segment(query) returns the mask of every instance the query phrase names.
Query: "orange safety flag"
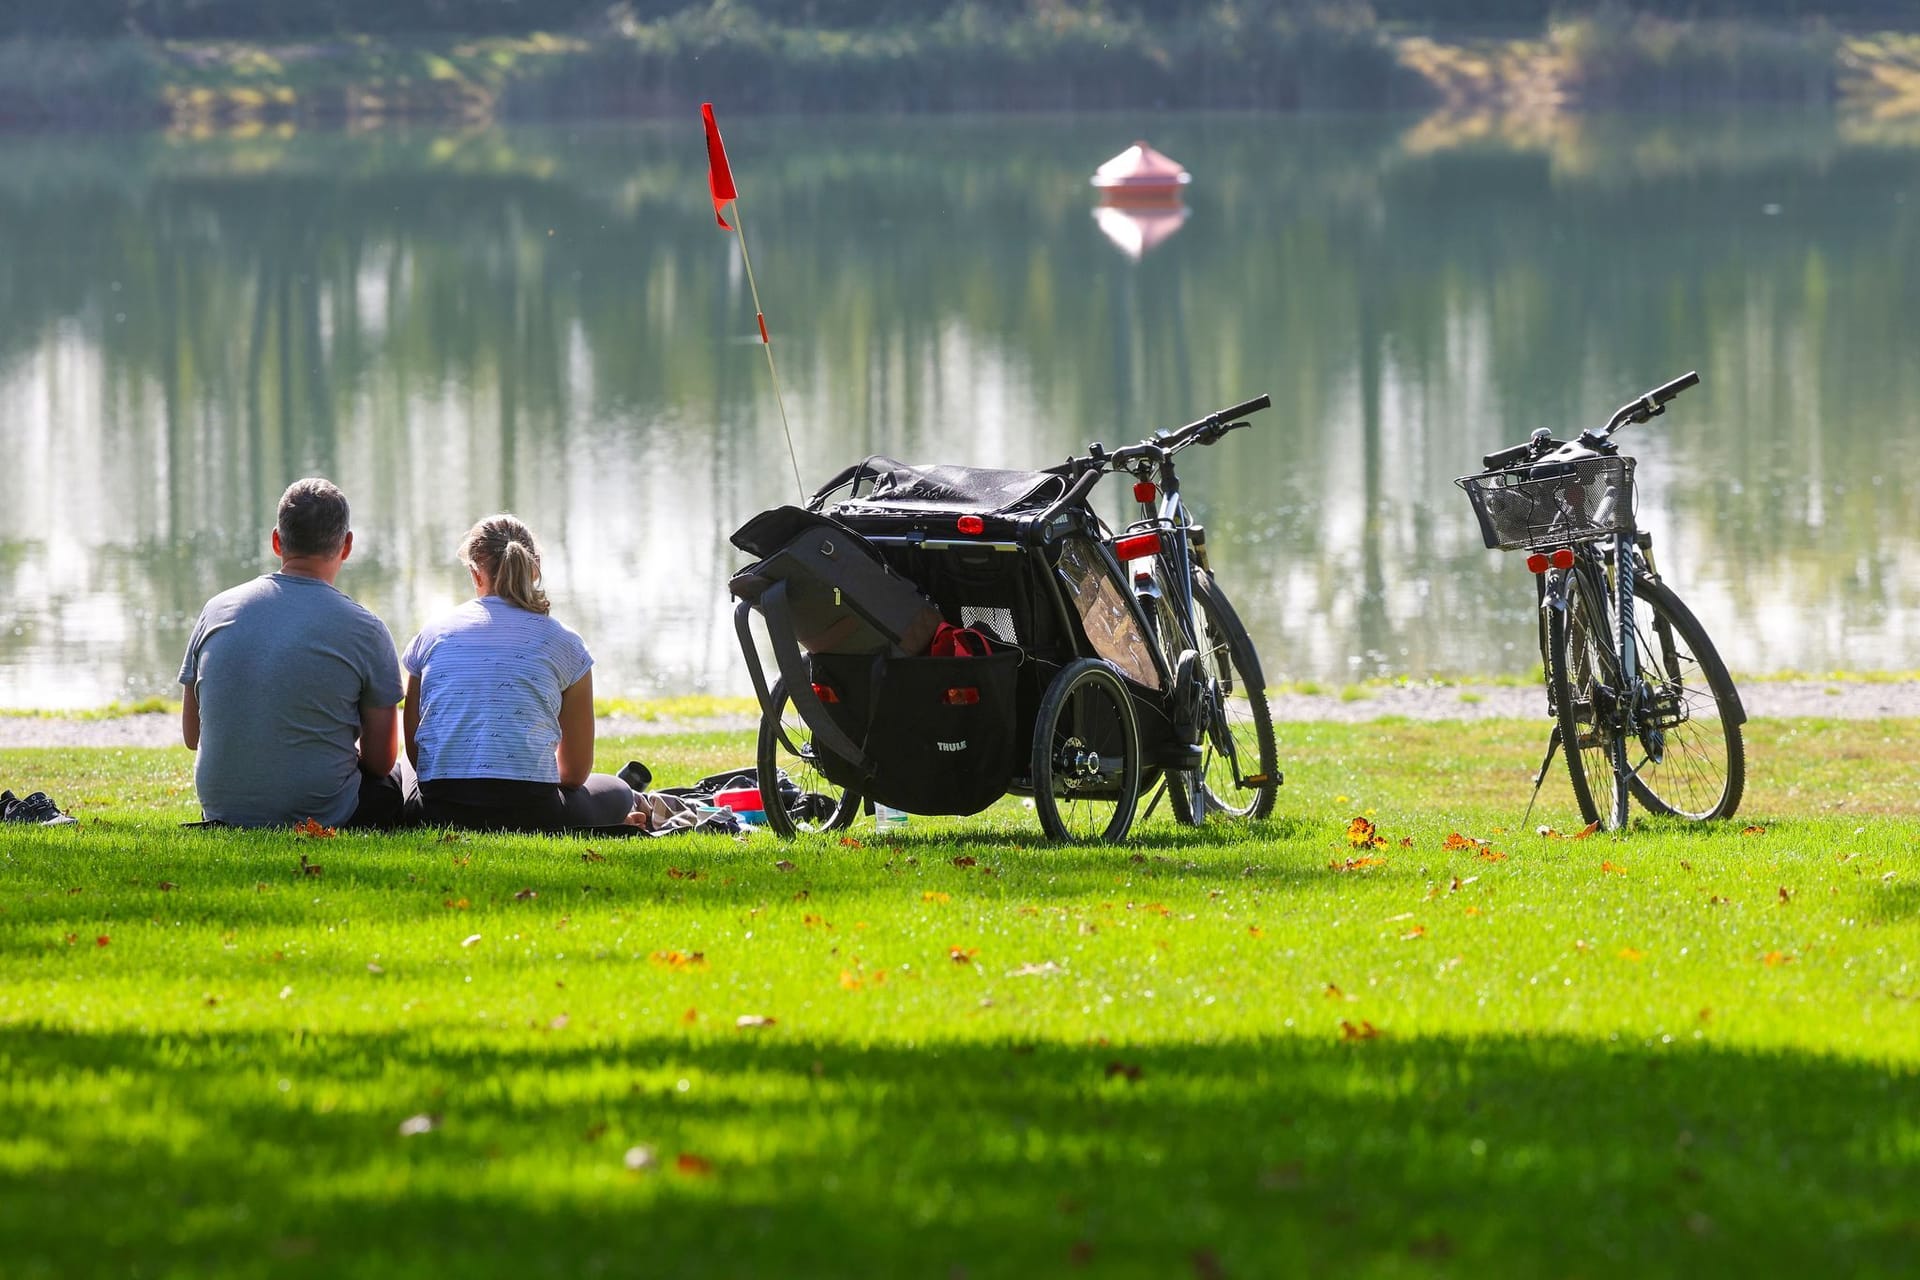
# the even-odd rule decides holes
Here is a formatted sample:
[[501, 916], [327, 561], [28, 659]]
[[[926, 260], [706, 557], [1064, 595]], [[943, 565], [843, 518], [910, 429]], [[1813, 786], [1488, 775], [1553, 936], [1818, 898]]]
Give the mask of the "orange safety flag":
[[701, 110], [705, 131], [709, 165], [709, 183], [716, 219], [721, 228], [732, 230], [723, 215], [724, 205], [737, 199], [737, 193], [720, 133], [716, 123], [711, 103], [703, 103]]

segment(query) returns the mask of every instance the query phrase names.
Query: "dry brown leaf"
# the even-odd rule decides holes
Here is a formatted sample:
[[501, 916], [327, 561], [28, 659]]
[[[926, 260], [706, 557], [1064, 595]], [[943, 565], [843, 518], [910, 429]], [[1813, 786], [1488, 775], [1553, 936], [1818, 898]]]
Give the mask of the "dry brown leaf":
[[969, 855], [962, 855], [952, 859], [952, 865], [963, 868], [972, 867], [977, 865], [977, 859]]
[[710, 1161], [698, 1155], [688, 1152], [683, 1152], [677, 1155], [675, 1165], [676, 1172], [688, 1176], [707, 1176], [713, 1173], [714, 1167]]
[[922, 893], [922, 901], [932, 903], [948, 903], [951, 899], [950, 894], [940, 891], [928, 890]]
[[1575, 840], [1583, 840], [1592, 836], [1600, 830], [1601, 823], [1596, 821], [1589, 824], [1579, 832], [1568, 838]]
[[1795, 956], [1774, 950], [1766, 953], [1762, 958], [1764, 963], [1769, 967], [1778, 967], [1793, 962]]
[[1328, 863], [1329, 870], [1342, 873], [1387, 866], [1387, 860], [1377, 856], [1362, 856], [1341, 861], [1335, 860]]
[[1624, 947], [1619, 950], [1618, 954], [1621, 959], [1636, 962], [1642, 960], [1645, 954], [1642, 950], [1631, 947]]
[[753, 1014], [739, 1015], [736, 1021], [736, 1029], [757, 1029], [771, 1027], [777, 1024], [777, 1019], [770, 1016]]
[[951, 946], [949, 953], [950, 959], [957, 964], [970, 964], [977, 953], [978, 948], [966, 948], [959, 946]]
[[513, 896], [516, 901], [527, 901], [538, 897], [537, 891], [529, 887], [516, 892]]
[[606, 856], [590, 849], [588, 849], [581, 854], [581, 858], [583, 862], [592, 863], [602, 863], [606, 862]]
[[313, 817], [308, 817], [305, 821], [293, 827], [295, 834], [312, 839], [330, 839], [338, 835], [335, 828], [325, 826], [319, 823]]
[[1785, 886], [1781, 886], [1778, 890], [1778, 900], [1781, 905], [1785, 905], [1791, 902], [1793, 895], [1791, 890]]
[[1401, 940], [1417, 940], [1425, 937], [1427, 933], [1425, 926], [1416, 923], [1411, 930], [1401, 936]]
[[1603, 873], [1626, 875], [1627, 869], [1610, 861], [1603, 861], [1600, 868]]
[[1106, 1078], [1122, 1077], [1131, 1082], [1140, 1080], [1142, 1073], [1142, 1068], [1136, 1064], [1125, 1063], [1117, 1060], [1108, 1063], [1105, 1070]]
[[1371, 1040], [1379, 1038], [1382, 1033], [1370, 1021], [1362, 1020], [1357, 1024], [1343, 1019], [1339, 1025], [1344, 1040]]
[[1757, 836], [1764, 835], [1766, 831], [1766, 827], [1756, 824], [1744, 827], [1740, 833], [1744, 836]]

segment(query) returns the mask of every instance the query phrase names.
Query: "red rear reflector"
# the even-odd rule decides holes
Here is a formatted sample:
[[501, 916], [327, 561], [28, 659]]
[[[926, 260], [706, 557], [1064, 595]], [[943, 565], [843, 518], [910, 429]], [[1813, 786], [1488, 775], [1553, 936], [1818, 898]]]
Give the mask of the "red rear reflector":
[[957, 528], [960, 533], [970, 535], [977, 535], [983, 533], [985, 528], [984, 520], [975, 514], [958, 517]]
[[1547, 555], [1540, 553], [1532, 553], [1527, 558], [1526, 563], [1530, 572], [1537, 575], [1545, 572], [1548, 567], [1549, 561]]
[[1142, 504], [1152, 503], [1157, 497], [1158, 492], [1157, 487], [1152, 481], [1139, 481], [1133, 485], [1133, 494], [1136, 501]]
[[1551, 553], [1549, 560], [1553, 568], [1561, 570], [1571, 569], [1575, 561], [1575, 552], [1570, 548], [1560, 548]]
[[837, 704], [839, 700], [837, 693], [831, 686], [818, 683], [814, 683], [812, 687], [815, 695], [823, 704]]
[[947, 705], [974, 705], [979, 703], [980, 695], [977, 687], [957, 687], [946, 690], [942, 700]]
[[1157, 530], [1141, 534], [1118, 539], [1113, 545], [1117, 557], [1124, 562], [1142, 558], [1157, 554], [1161, 548], [1161, 539]]

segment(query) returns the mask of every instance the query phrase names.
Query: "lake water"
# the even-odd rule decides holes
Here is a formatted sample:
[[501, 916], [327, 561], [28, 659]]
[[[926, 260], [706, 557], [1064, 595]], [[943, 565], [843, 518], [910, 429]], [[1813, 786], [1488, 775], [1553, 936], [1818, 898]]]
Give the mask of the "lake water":
[[[1218, 568], [1275, 680], [1511, 673], [1532, 669], [1530, 582], [1515, 558], [1484, 550], [1453, 477], [1539, 425], [1570, 434], [1644, 388], [1696, 367], [1705, 381], [1632, 441], [1641, 461], [1641, 511], [1668, 572], [1738, 671], [1914, 668], [1920, 621], [1920, 124], [1849, 122], [1824, 114], [1598, 118], [1529, 127], [1384, 117], [1117, 116], [876, 121], [724, 119], [801, 469], [810, 485], [864, 454], [1018, 467], [1056, 462], [1093, 439], [1121, 443], [1265, 391], [1276, 408], [1183, 470]], [[476, 516], [515, 509], [543, 536], [556, 614], [588, 638], [603, 693], [744, 692], [723, 582], [742, 559], [725, 537], [754, 512], [795, 496], [787, 451], [735, 241], [713, 225], [696, 114], [683, 121], [529, 131], [0, 140], [0, 706], [82, 706], [170, 691], [189, 627], [206, 597], [267, 567], [274, 501], [290, 478], [325, 473], [353, 499], [358, 542], [341, 585], [388, 620], [399, 642], [464, 591], [453, 547]], [[1185, 213], [1144, 225], [1095, 214], [1088, 173], [1140, 135], [1194, 172]]]

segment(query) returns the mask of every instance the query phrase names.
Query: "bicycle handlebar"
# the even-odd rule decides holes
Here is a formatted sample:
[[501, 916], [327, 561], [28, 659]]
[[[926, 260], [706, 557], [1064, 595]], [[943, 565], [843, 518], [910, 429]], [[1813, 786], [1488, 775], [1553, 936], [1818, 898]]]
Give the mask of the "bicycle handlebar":
[[[1642, 424], [1664, 412], [1666, 404], [1701, 381], [1698, 371], [1690, 371], [1678, 378], [1644, 393], [1615, 412], [1602, 430], [1583, 432], [1580, 441], [1591, 446], [1604, 444], [1619, 427], [1629, 423]], [[1563, 444], [1542, 428], [1527, 442], [1483, 455], [1483, 467], [1487, 470], [1502, 470], [1540, 457]]]
[[1271, 407], [1271, 395], [1263, 394], [1244, 402], [1221, 410], [1171, 431], [1160, 433], [1151, 439], [1109, 451], [1096, 443], [1088, 455], [1071, 459], [1061, 467], [1049, 469], [1068, 474], [1100, 474], [1112, 469], [1122, 468], [1140, 459], [1158, 459], [1196, 443], [1211, 445], [1235, 428], [1246, 425], [1232, 420]]

